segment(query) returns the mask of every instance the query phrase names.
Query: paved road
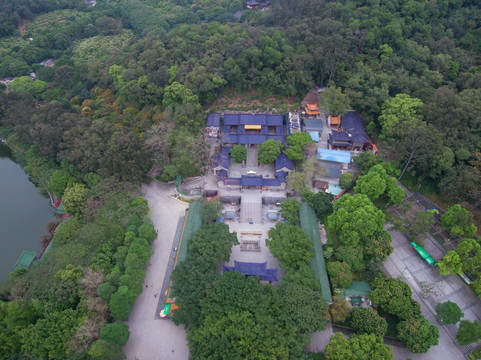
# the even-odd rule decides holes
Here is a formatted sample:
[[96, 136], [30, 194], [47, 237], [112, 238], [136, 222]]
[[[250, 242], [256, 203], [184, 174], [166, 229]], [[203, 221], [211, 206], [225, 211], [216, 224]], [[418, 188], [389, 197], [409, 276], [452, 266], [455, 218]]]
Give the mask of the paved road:
[[[413, 299], [420, 303], [423, 315], [434, 325], [438, 326], [440, 334], [439, 345], [432, 347], [427, 354], [412, 354], [405, 348], [393, 347], [394, 353], [397, 359], [448, 359], [452, 360], [465, 359], [463, 353], [453, 340], [456, 330], [453, 325], [445, 326], [440, 324], [435, 317], [435, 306], [437, 302], [454, 301], [462, 308], [465, 315], [464, 319], [477, 319], [477, 313], [481, 314], [481, 307], [475, 296], [464, 284], [461, 279], [455, 276], [440, 277], [438, 268], [430, 266], [422, 260], [412, 248], [404, 235], [398, 231], [392, 231], [392, 244], [394, 251], [381, 268], [387, 276], [396, 277], [402, 276], [408, 283], [413, 291]], [[436, 260], [443, 256], [441, 251], [429, 238], [424, 240], [425, 249], [432, 254]], [[421, 285], [423, 282], [427, 284], [435, 284], [434, 292], [426, 297], [422, 296], [422, 289]]]
[[149, 186], [143, 185], [142, 190], [151, 210], [151, 217], [155, 227], [159, 231], [158, 239], [154, 241], [152, 247], [154, 254], [150, 260], [150, 264], [147, 269], [143, 293], [137, 299], [129, 318], [128, 323], [131, 334], [128, 342], [124, 349], [128, 360], [185, 360], [189, 358], [189, 352], [186, 340], [186, 333], [183, 327], [177, 327], [171, 321], [155, 320], [155, 314], [159, 298], [153, 297], [156, 292], [160, 293], [170, 255], [179, 217], [184, 215], [187, 205], [180, 202], [170, 197], [176, 191], [173, 185], [162, 184], [154, 180]]

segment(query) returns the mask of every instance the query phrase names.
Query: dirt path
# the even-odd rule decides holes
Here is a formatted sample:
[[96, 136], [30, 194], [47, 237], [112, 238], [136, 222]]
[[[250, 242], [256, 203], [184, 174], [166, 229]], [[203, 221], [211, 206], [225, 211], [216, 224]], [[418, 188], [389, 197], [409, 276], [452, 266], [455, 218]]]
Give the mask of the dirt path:
[[177, 327], [169, 320], [154, 320], [158, 299], [153, 296], [156, 292], [160, 293], [179, 217], [183, 215], [187, 206], [169, 196], [175, 192], [174, 185], [168, 185], [160, 183], [154, 180], [149, 186], [143, 185], [142, 189], [144, 196], [148, 201], [151, 212], [151, 217], [155, 227], [158, 231], [158, 237], [152, 245], [153, 254], [150, 260], [151, 265], [147, 267], [143, 293], [138, 297], [128, 320], [129, 329], [131, 334], [128, 342], [124, 349], [128, 360], [188, 360], [189, 354], [186, 339], [186, 332], [182, 326]]

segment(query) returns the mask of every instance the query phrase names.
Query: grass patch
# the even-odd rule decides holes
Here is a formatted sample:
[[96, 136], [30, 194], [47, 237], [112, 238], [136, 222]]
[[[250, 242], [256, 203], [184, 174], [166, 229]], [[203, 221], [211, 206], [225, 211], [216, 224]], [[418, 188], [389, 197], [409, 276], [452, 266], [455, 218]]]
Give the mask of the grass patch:
[[325, 356], [324, 353], [320, 352], [322, 353], [312, 353], [312, 359], [315, 360], [325, 360]]

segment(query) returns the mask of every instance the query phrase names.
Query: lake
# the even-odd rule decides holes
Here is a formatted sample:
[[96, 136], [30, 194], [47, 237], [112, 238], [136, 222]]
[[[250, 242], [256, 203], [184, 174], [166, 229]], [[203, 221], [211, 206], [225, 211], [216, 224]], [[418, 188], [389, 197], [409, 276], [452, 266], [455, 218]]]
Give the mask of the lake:
[[0, 252], [0, 283], [8, 279], [8, 274], [23, 250], [39, 252], [41, 250], [40, 241], [41, 236], [46, 232], [45, 226], [48, 221], [54, 220], [54, 211], [50, 204], [48, 199], [40, 195], [34, 185], [29, 181], [28, 176], [24, 171], [14, 160], [9, 148], [0, 142], [0, 244], [2, 248]]

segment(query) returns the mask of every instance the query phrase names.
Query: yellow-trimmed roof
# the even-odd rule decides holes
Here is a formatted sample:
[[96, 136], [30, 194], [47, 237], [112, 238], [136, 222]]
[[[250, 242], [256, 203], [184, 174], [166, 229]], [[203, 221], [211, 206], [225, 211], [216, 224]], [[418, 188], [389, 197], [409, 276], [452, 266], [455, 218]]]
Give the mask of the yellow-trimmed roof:
[[245, 130], [261, 130], [262, 125], [244, 125]]

